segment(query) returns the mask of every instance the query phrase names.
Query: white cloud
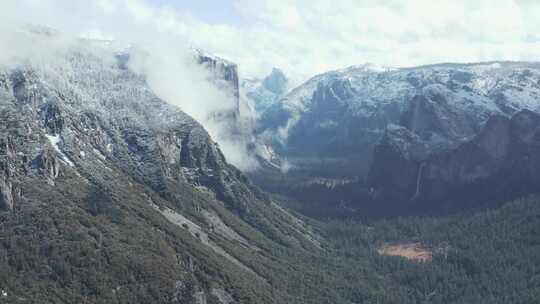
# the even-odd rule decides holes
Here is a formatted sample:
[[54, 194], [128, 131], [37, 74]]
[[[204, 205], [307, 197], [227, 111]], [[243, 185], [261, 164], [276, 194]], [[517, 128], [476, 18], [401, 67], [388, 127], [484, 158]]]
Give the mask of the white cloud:
[[202, 124], [215, 141], [219, 143], [221, 149], [228, 161], [244, 171], [254, 169], [258, 164], [254, 157], [248, 151], [248, 145], [249, 137], [237, 135], [237, 126], [232, 120], [216, 118], [216, 114], [225, 113], [233, 113], [236, 109], [236, 101], [230, 93], [221, 90], [210, 81], [212, 77], [209, 71], [194, 61], [194, 54], [183, 44], [157, 39], [152, 44], [146, 45], [144, 50], [132, 50], [130, 61], [130, 68], [136, 72], [144, 75], [150, 87], [160, 98], [178, 107]]
[[[256, 161], [247, 150], [248, 139], [238, 136], [230, 121], [214, 119], [218, 114], [233, 111], [236, 105], [235, 99], [212, 83], [212, 76], [208, 70], [195, 62], [195, 54], [188, 44], [179, 37], [170, 34], [181, 29], [176, 13], [168, 9], [158, 9], [150, 7], [140, 0], [94, 1], [51, 0], [47, 1], [20, 0], [20, 2], [10, 1], [0, 3], [0, 12], [5, 13], [2, 17], [13, 16], [8, 22], [0, 23], [0, 67], [16, 65], [29, 62], [36, 66], [47, 69], [59, 60], [79, 42], [75, 37], [105, 40], [115, 38], [119, 41], [112, 47], [132, 45], [130, 66], [135, 72], [143, 74], [152, 90], [162, 99], [178, 107], [201, 123], [220, 147], [229, 162], [244, 170], [248, 170], [257, 165]], [[51, 36], [31, 35], [21, 29], [28, 23], [47, 25], [59, 30], [63, 33]], [[28, 9], [43, 8], [42, 14], [36, 17], [33, 10], [27, 13]]]
[[296, 1], [278, 0], [253, 1], [239, 0], [237, 4], [243, 14], [254, 20], [250, 25], [242, 28], [229, 26], [226, 31], [217, 27], [194, 22], [184, 34], [192, 40], [210, 50], [224, 54], [240, 64], [241, 68], [248, 74], [262, 74], [276, 64], [288, 72], [304, 77], [330, 69], [368, 62], [396, 66], [406, 66], [449, 61], [512, 60], [540, 60], [538, 37], [540, 26], [538, 15], [540, 7], [535, 1], [489, 0], [443, 0], [439, 1], [423, 0], [380, 1], [336, 0], [300, 0]]
[[127, 9], [132, 16], [136, 18], [136, 20], [142, 22], [154, 17], [155, 13], [153, 8], [145, 4], [144, 0], [123, 0], [125, 1], [125, 5]]
[[105, 12], [110, 13], [114, 12], [116, 9], [116, 5], [114, 1], [115, 0], [96, 0], [97, 5]]
[[[141, 32], [157, 31], [180, 37], [199, 47], [227, 58], [239, 64], [240, 70], [245, 76], [261, 76], [277, 65], [300, 80], [327, 70], [368, 62], [394, 66], [410, 66], [437, 62], [458, 61], [505, 60], [539, 60], [540, 26], [540, 3], [535, 0], [384, 0], [263, 0], [259, 1], [235, 0], [239, 15], [246, 22], [232, 25], [205, 23], [188, 12], [165, 7], [152, 6], [149, 0], [106, 0], [86, 1], [50, 0], [46, 1], [26, 0], [7, 0], [8, 5], [20, 7], [15, 15], [34, 22], [45, 22], [81, 32], [98, 31], [109, 37], [140, 40]], [[39, 6], [40, 14], [35, 14], [31, 8]]]

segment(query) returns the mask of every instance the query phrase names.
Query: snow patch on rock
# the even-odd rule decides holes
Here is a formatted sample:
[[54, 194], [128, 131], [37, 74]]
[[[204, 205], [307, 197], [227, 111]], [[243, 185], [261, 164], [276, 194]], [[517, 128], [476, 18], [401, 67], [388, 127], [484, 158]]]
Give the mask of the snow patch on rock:
[[59, 144], [61, 141], [60, 135], [49, 135], [47, 134], [45, 135], [51, 144], [54, 148], [57, 153], [61, 156], [61, 160], [66, 163], [70, 166], [73, 167], [75, 166], [73, 162], [62, 152], [59, 146]]

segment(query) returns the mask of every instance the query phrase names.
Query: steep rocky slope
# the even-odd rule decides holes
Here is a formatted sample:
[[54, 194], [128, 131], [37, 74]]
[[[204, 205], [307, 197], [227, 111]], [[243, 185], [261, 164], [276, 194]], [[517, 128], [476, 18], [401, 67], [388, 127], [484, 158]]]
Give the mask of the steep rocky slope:
[[0, 76], [0, 250], [2, 301], [29, 303], [106, 303], [272, 303], [279, 299], [285, 301], [289, 295], [275, 275], [286, 265], [278, 262], [281, 255], [318, 248], [318, 244], [306, 225], [288, 213], [248, 182], [241, 172], [228, 164], [219, 149], [201, 125], [175, 107], [156, 97], [142, 76], [129, 70], [129, 57], [80, 41], [45, 61], [30, 61], [2, 69]]

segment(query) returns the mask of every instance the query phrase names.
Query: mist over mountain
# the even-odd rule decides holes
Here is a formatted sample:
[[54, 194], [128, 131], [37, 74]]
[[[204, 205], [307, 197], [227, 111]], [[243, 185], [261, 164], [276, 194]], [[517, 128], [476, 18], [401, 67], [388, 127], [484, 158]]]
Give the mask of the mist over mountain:
[[48, 0], [6, 0], [0, 4], [0, 295], [0, 303], [67, 303], [298, 304], [537, 303], [540, 295], [540, 73], [537, 17], [540, 6], [530, 1], [401, 1], [228, 1], [110, 0], [88, 1]]
[[[202, 125], [177, 107], [166, 102], [153, 92], [151, 75], [139, 73], [136, 50], [118, 52], [85, 40], [64, 45], [44, 61], [25, 61], [2, 68], [1, 78], [2, 152], [0, 182], [0, 205], [3, 226], [2, 267], [2, 287], [9, 301], [21, 299], [37, 300], [36, 295], [43, 289], [42, 301], [112, 301], [153, 301], [175, 303], [199, 303], [209, 298], [229, 304], [233, 297], [243, 297], [244, 280], [251, 280], [257, 290], [250, 297], [262, 299], [269, 290], [267, 281], [256, 268], [272, 262], [259, 254], [271, 248], [318, 248], [318, 242], [302, 222], [282, 209], [247, 180], [239, 170], [227, 163], [223, 154]], [[230, 81], [213, 63], [202, 66], [210, 69], [215, 80]], [[21, 33], [36, 42], [55, 38], [36, 33]], [[25, 290], [18, 284], [28, 279], [33, 287]], [[30, 231], [38, 231], [40, 239], [29, 238]], [[245, 259], [258, 260], [258, 266], [252, 266]], [[39, 274], [42, 269], [47, 269], [46, 280]], [[224, 275], [221, 279], [215, 278], [216, 270]], [[28, 222], [25, 218], [34, 216], [37, 220]], [[23, 248], [43, 248], [36, 252]], [[220, 112], [224, 119], [227, 112]]]

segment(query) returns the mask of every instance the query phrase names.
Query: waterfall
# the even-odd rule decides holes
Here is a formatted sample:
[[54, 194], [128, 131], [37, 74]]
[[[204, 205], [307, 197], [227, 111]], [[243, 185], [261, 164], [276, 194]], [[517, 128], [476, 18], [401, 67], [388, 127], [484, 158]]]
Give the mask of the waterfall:
[[417, 199], [420, 195], [421, 185], [421, 181], [423, 170], [425, 166], [425, 163], [422, 162], [419, 167], [417, 177], [416, 186], [416, 190], [414, 196], [410, 199], [413, 200]]

